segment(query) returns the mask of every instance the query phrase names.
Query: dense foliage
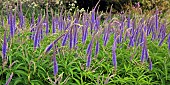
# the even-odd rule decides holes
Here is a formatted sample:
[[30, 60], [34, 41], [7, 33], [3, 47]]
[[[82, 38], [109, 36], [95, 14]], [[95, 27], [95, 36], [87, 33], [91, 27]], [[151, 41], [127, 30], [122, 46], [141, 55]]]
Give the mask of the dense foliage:
[[[36, 8], [32, 8], [31, 11], [23, 12], [23, 7], [25, 9], [21, 2], [17, 2], [17, 6], [12, 7], [8, 4], [1, 13], [0, 30], [0, 45], [1, 54], [0, 63], [0, 84], [11, 85], [49, 85], [49, 84], [53, 85], [57, 84], [62, 85], [69, 85], [100, 84], [98, 85], [105, 84], [111, 85], [115, 84], [142, 85], [150, 84], [159, 85], [166, 85], [170, 83], [170, 45], [169, 16], [167, 15], [161, 18], [161, 13], [159, 9], [155, 9], [154, 13], [143, 14], [139, 5], [128, 12], [124, 12], [112, 15], [112, 7], [109, 13], [103, 13], [98, 11], [98, 4], [90, 11], [84, 11], [76, 9], [73, 13], [63, 8], [59, 9], [55, 11], [49, 8], [48, 3], [44, 10], [39, 10], [38, 13]], [[28, 12], [32, 15], [27, 16]]]

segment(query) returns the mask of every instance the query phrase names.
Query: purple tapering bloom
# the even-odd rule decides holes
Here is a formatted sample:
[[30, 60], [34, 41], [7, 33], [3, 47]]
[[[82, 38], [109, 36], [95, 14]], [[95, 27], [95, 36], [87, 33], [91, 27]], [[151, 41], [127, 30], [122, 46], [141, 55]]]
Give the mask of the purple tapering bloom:
[[[75, 24], [74, 29], [74, 37], [73, 42], [73, 46], [76, 47], [77, 41], [77, 30], [78, 28]], [[75, 23], [78, 23], [78, 19], [77, 20], [76, 18]]]
[[50, 51], [53, 46], [54, 43], [55, 45], [58, 41], [58, 40], [62, 38], [66, 33], [65, 33], [60, 36], [55, 40], [47, 46], [44, 52], [47, 53]]
[[170, 33], [168, 36], [168, 48], [170, 51]]
[[144, 41], [144, 34], [142, 30], [140, 37], [140, 43], [141, 47]]
[[130, 38], [129, 47], [133, 47], [134, 45], [134, 40], [132, 35]]
[[[143, 63], [146, 58], [147, 61], [149, 55], [148, 55], [148, 51], [147, 51], [147, 40], [146, 37], [147, 35], [144, 33], [144, 41], [143, 41], [144, 43], [143, 43], [142, 54], [141, 54], [141, 59], [140, 60], [141, 60], [141, 63]], [[144, 31], [143, 31], [144, 32]]]
[[69, 34], [71, 35], [69, 35], [70, 39], [69, 45], [70, 49], [72, 49], [73, 41], [72, 36], [73, 38], [72, 33], [72, 29], [71, 29]]
[[49, 31], [49, 26], [48, 21], [48, 17], [46, 17], [45, 20], [46, 26], [45, 24], [46, 29], [45, 33], [46, 31], [46, 35], [48, 35]]
[[99, 52], [99, 41], [97, 39], [96, 43], [96, 47], [95, 54], [97, 56]]
[[158, 20], [158, 9], [156, 9], [155, 20], [156, 30], [158, 30], [158, 23], [159, 25]]
[[40, 35], [41, 32], [40, 32], [42, 28], [43, 19], [41, 19], [40, 22], [38, 20], [37, 25], [35, 30], [34, 41], [34, 50], [36, 50], [36, 49], [39, 45], [41, 33]]
[[48, 53], [51, 49], [52, 48], [54, 43], [51, 43], [46, 47], [45, 52], [46, 53]]
[[168, 34], [162, 38], [159, 43], [159, 45], [160, 47], [165, 39], [169, 34]]
[[90, 52], [87, 57], [86, 67], [89, 68], [91, 63], [91, 52]]
[[37, 28], [34, 38], [34, 49], [35, 51], [38, 46], [39, 44], [39, 29]]
[[118, 35], [117, 37], [115, 32], [114, 42], [112, 48], [112, 61], [115, 71], [117, 69], [117, 65], [116, 52], [116, 47]]
[[[56, 76], [58, 72], [58, 66], [56, 58], [56, 50], [54, 45], [53, 59], [53, 66], [54, 76]], [[54, 43], [53, 42], [53, 44], [54, 44]]]
[[24, 22], [24, 16], [22, 12], [20, 12], [19, 15], [20, 24], [20, 28], [22, 28], [23, 30]]
[[86, 51], [87, 54], [89, 54], [91, 50], [93, 41], [91, 40]]
[[7, 58], [6, 54], [7, 52], [7, 40], [6, 35], [6, 31], [5, 29], [3, 42], [2, 49], [2, 60]]
[[56, 33], [56, 28], [55, 17], [52, 17], [52, 33]]
[[86, 21], [84, 27], [83, 39], [82, 42], [84, 43], [86, 41], [88, 33], [88, 24], [89, 26], [88, 21]]
[[[105, 32], [103, 37], [104, 41], [104, 46], [106, 46], [108, 39], [108, 34], [109, 33]], [[107, 29], [106, 28], [106, 30], [107, 30]]]
[[145, 59], [148, 60], [149, 56], [147, 48], [145, 51]]
[[145, 59], [145, 51], [146, 53], [145, 49], [146, 50], [144, 45], [142, 49], [141, 60], [140, 58], [141, 62], [142, 63], [143, 63]]
[[15, 25], [15, 19], [14, 21], [15, 18], [12, 13], [12, 9], [10, 12], [10, 37], [14, 37]]
[[65, 35], [62, 41], [62, 46], [65, 46], [68, 36], [69, 33], [65, 34]]
[[25, 22], [24, 19], [24, 16], [22, 10], [22, 3], [20, 1], [20, 7], [19, 16], [20, 24], [20, 28], [24, 29], [23, 28]]
[[30, 24], [30, 33], [31, 31], [30, 39], [34, 39], [34, 28], [33, 27], [35, 22], [34, 19], [34, 14], [33, 12]]
[[130, 28], [130, 15], [129, 13], [127, 20], [127, 27]]
[[149, 60], [149, 70], [152, 70], [152, 62], [150, 57]]

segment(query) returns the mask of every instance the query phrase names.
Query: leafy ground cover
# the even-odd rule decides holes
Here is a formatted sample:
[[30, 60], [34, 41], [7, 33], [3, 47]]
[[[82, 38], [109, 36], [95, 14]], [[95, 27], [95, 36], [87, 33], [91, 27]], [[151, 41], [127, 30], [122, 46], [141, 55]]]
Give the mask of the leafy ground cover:
[[154, 14], [145, 15], [130, 13], [125, 13], [112, 15], [111, 11], [106, 18], [102, 18], [104, 13], [97, 12], [97, 5], [89, 12], [85, 11], [83, 12], [76, 10], [73, 14], [69, 12], [62, 9], [56, 15], [51, 9], [51, 17], [48, 13], [48, 8], [46, 9], [46, 13], [42, 13], [36, 14], [32, 13], [32, 18], [27, 19], [22, 12], [22, 4], [19, 5], [21, 6], [14, 11], [7, 7], [6, 15], [2, 16], [1, 21], [0, 34], [2, 35], [0, 41], [1, 45], [0, 50], [1, 50], [0, 69], [0, 84], [11, 85], [24, 85], [28, 84], [31, 85], [47, 85], [51, 84], [68, 85], [92, 85], [97, 84], [101, 85], [103, 84], [112, 85], [116, 84], [117, 85], [123, 84], [130, 85], [146, 85], [150, 84], [159, 85], [166, 85], [170, 83], [170, 35], [168, 30], [169, 21], [165, 18], [160, 18], [159, 10], [156, 9]]

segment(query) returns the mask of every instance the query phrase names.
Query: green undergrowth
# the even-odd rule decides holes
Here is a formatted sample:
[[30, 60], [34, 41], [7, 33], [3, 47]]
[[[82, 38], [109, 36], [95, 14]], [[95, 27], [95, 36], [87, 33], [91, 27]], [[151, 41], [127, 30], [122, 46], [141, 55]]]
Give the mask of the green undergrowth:
[[[89, 69], [86, 68], [86, 56], [87, 58], [86, 51], [87, 47], [91, 39], [89, 35], [85, 44], [81, 44], [81, 40], [78, 40], [77, 49], [69, 49], [69, 43], [65, 46], [60, 46], [61, 40], [57, 43], [58, 47], [58, 51], [56, 56], [58, 64], [59, 70], [58, 75], [55, 77], [58, 78], [58, 84], [63, 85], [103, 85], [103, 84], [112, 85], [166, 85], [170, 83], [170, 55], [167, 44], [165, 41], [162, 46], [158, 46], [159, 41], [152, 41], [149, 37], [147, 41], [147, 45], [149, 56], [152, 60], [153, 65], [153, 69], [149, 71], [148, 67], [149, 63], [146, 62], [142, 64], [140, 63], [141, 49], [140, 47], [134, 47], [128, 48], [128, 41], [123, 43], [119, 44], [116, 50], [117, 58], [117, 69], [116, 73], [112, 64], [112, 45], [114, 40], [114, 36], [112, 34], [106, 46], [103, 46], [102, 36], [98, 39], [100, 43], [100, 50], [98, 56], [94, 56], [95, 47], [94, 43], [93, 49], [92, 60], [91, 65]], [[13, 39], [8, 42], [8, 50], [7, 54], [8, 58], [8, 63], [4, 68], [0, 65], [0, 84], [5, 84], [11, 73], [13, 72], [13, 77], [9, 85], [45, 85], [54, 84], [50, 80], [54, 81], [53, 70], [53, 64], [52, 57], [53, 49], [47, 54], [44, 53], [45, 48], [62, 33], [54, 34], [49, 35], [44, 37], [40, 43], [40, 47], [34, 51], [33, 44], [33, 40], [29, 39], [30, 32], [24, 32], [19, 35], [15, 35]], [[4, 34], [4, 30], [1, 29], [0, 34]], [[2, 58], [0, 58], [0, 64], [2, 63]], [[3, 50], [1, 45], [0, 50]], [[132, 60], [129, 59], [133, 56]], [[2, 45], [2, 39], [0, 42]], [[1, 40], [3, 37], [1, 35]]]

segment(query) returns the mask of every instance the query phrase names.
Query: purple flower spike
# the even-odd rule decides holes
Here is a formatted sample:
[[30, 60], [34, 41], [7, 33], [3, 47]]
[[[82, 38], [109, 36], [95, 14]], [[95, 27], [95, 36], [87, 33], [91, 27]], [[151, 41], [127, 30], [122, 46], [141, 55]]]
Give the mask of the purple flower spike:
[[169, 33], [168, 40], [168, 48], [170, 51], [170, 35]]
[[141, 60], [140, 58], [141, 62], [142, 63], [143, 63], [145, 59], [145, 54], [146, 50], [145, 52], [145, 47], [143, 47], [142, 51]]
[[65, 34], [63, 34], [60, 36], [55, 40], [47, 46], [44, 52], [47, 53], [50, 51], [53, 46], [54, 43], [55, 45], [58, 41], [58, 40], [62, 38]]
[[91, 50], [92, 46], [92, 39], [88, 46], [86, 53], [89, 54]]
[[6, 34], [6, 30], [4, 33], [4, 38], [2, 48], [2, 60], [7, 59], [6, 57], [8, 56], [6, 56], [7, 50], [7, 43]]
[[99, 52], [99, 41], [97, 39], [96, 44], [96, 48], [95, 55], [97, 56]]
[[[56, 76], [58, 72], [58, 66], [56, 58], [56, 55], [55, 46], [54, 46], [53, 59], [53, 66], [54, 76]], [[53, 44], [54, 44], [54, 43], [53, 42]]]
[[15, 24], [14, 19], [12, 12], [12, 9], [10, 12], [10, 37], [13, 37], [14, 35], [15, 27], [14, 29], [15, 25], [14, 27]]
[[159, 46], [161, 46], [163, 42], [168, 35], [168, 34], [162, 38], [159, 43]]
[[76, 47], [77, 41], [77, 27], [75, 25], [74, 32], [74, 37], [73, 42], [73, 46]]
[[156, 9], [156, 16], [155, 14], [156, 21], [155, 19], [156, 31], [158, 28], [158, 9]]
[[127, 20], [127, 27], [130, 28], [130, 15], [129, 13]]
[[115, 71], [117, 69], [117, 65], [116, 52], [114, 51], [112, 51], [112, 61]]
[[56, 27], [55, 18], [53, 16], [52, 21], [52, 32], [55, 33], [56, 33]]
[[152, 70], [152, 62], [150, 58], [149, 59], [149, 70]]
[[72, 35], [72, 28], [70, 31], [70, 36], [69, 34], [70, 40], [69, 44], [70, 48], [71, 50], [72, 48], [73, 43], [71, 42], [73, 42]]
[[68, 36], [68, 32], [67, 35], [66, 33], [62, 41], [62, 46], [65, 46]]
[[89, 68], [91, 63], [91, 52], [90, 52], [87, 57], [87, 60], [86, 67]]
[[51, 49], [53, 47], [53, 43], [52, 43], [48, 45], [45, 50], [45, 53], [48, 53]]
[[34, 37], [34, 50], [36, 50], [37, 46], [38, 48], [39, 40], [39, 31], [38, 28]]
[[132, 35], [130, 38], [129, 47], [133, 47], [134, 45], [134, 40]]
[[115, 34], [115, 38], [113, 39], [115, 39], [112, 47], [112, 62], [114, 66], [115, 71], [117, 68], [117, 63], [116, 54], [116, 50], [117, 38], [120, 36], [116, 36], [116, 32]]

